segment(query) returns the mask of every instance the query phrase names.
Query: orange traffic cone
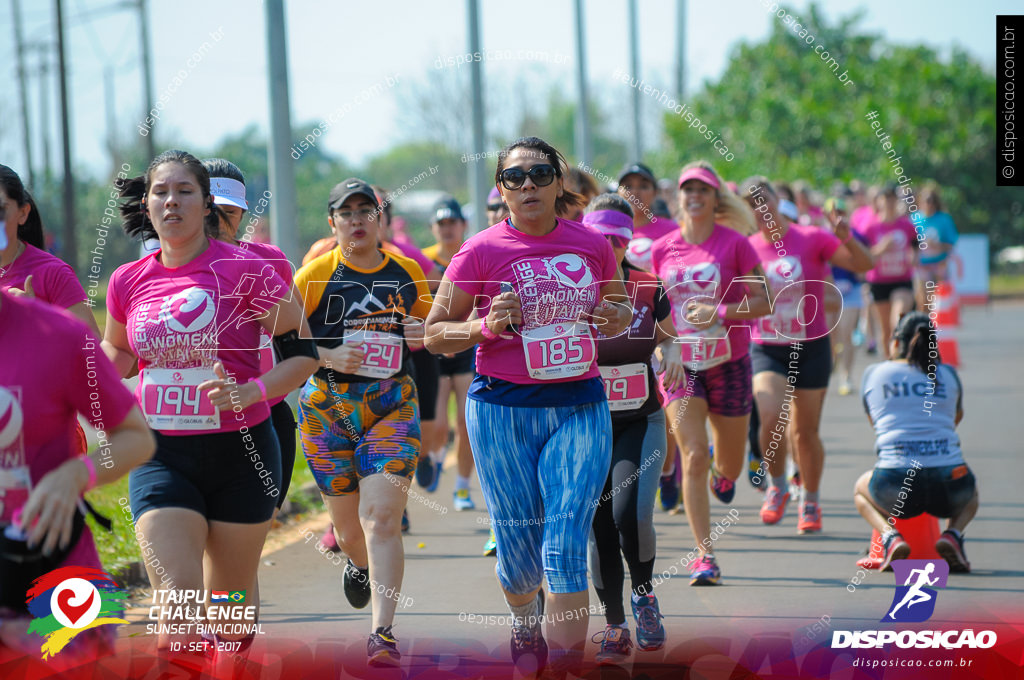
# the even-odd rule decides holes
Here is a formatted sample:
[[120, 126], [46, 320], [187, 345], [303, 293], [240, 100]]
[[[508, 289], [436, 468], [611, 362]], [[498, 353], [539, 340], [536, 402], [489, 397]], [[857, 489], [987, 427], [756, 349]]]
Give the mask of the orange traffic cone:
[[929, 293], [929, 314], [937, 330], [936, 337], [936, 343], [943, 362], [956, 368], [960, 368], [960, 360], [958, 343], [955, 328], [960, 325], [959, 302], [952, 284], [948, 282], [942, 282], [937, 285], [934, 296]]
[[943, 363], [959, 368], [961, 364], [960, 359], [957, 339], [955, 330], [951, 328], [939, 328], [936, 333], [936, 344]]
[[947, 282], [941, 282], [936, 288], [935, 311], [935, 323], [937, 327], [942, 328], [959, 327], [960, 323], [959, 306], [959, 300], [951, 283]]
[[[935, 543], [941, 535], [938, 518], [925, 513], [910, 519], [895, 519], [895, 528], [912, 548], [908, 559], [941, 559], [934, 547]], [[883, 561], [883, 548], [880, 534], [875, 529], [872, 534], [871, 548], [868, 555], [857, 560], [857, 565], [866, 569], [878, 569]]]

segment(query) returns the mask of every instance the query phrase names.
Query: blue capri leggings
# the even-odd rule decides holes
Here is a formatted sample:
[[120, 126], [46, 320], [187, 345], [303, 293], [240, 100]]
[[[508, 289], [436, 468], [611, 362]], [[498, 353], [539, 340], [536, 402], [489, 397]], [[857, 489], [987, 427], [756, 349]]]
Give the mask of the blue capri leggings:
[[509, 407], [468, 399], [466, 406], [468, 432], [476, 466], [497, 541], [497, 578], [508, 593], [525, 594], [539, 587], [545, 575], [551, 593], [574, 593], [588, 590], [587, 547], [596, 505], [608, 473], [612, 447], [612, 430], [609, 410], [606, 401], [563, 407]]

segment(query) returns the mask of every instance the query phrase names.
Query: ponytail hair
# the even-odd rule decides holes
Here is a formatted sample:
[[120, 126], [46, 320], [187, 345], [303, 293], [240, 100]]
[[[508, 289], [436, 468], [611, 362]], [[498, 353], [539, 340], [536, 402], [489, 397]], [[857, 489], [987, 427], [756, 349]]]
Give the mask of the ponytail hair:
[[926, 374], [933, 385], [938, 382], [936, 375], [937, 367], [942, 361], [938, 348], [935, 328], [932, 324], [927, 314], [920, 312], [911, 312], [900, 319], [894, 334], [898, 344], [895, 358], [906, 359], [909, 364], [917, 368]]
[[145, 174], [137, 177], [115, 180], [115, 185], [118, 189], [123, 200], [119, 209], [122, 217], [122, 228], [129, 237], [142, 240], [158, 238], [158, 234], [149, 218], [145, 203], [150, 187], [152, 175], [159, 166], [171, 162], [180, 163], [192, 174], [199, 186], [210, 213], [204, 218], [204, 230], [207, 235], [219, 233], [219, 226], [222, 216], [226, 217], [221, 209], [213, 202], [210, 191], [210, 177], [202, 162], [190, 153], [179, 150], [168, 150], [154, 158], [149, 165]]
[[17, 238], [21, 241], [33, 246], [41, 250], [45, 250], [45, 244], [44, 229], [40, 212], [33, 198], [28, 190], [24, 190], [25, 201], [31, 208], [25, 223], [19, 226], [17, 230]]
[[[697, 167], [710, 171], [719, 181], [719, 186], [716, 190], [717, 205], [714, 216], [715, 222], [730, 228], [746, 237], [756, 233], [758, 229], [754, 214], [746, 202], [729, 189], [726, 184], [708, 161], [702, 159], [683, 166], [682, 171]], [[681, 224], [687, 218], [682, 202], [680, 203], [677, 219]]]

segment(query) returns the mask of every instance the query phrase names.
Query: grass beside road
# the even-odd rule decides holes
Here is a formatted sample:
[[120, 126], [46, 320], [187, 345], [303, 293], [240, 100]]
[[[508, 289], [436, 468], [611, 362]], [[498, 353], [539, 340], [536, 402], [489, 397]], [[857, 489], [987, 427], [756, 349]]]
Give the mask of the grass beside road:
[[[101, 563], [106, 571], [116, 575], [129, 567], [132, 563], [143, 561], [138, 545], [129, 505], [129, 479], [127, 475], [116, 482], [90, 491], [85, 496], [98, 512], [113, 522], [113, 532], [108, 532], [89, 518], [88, 522], [94, 538]], [[319, 498], [315, 502], [298, 492], [302, 487], [313, 479], [298, 442], [297, 432], [297, 454], [292, 471], [292, 479], [288, 497], [297, 512], [303, 513], [319, 509], [320, 505]]]
[[992, 298], [1005, 297], [1024, 297], [1024, 274], [995, 274], [990, 277], [990, 294]]

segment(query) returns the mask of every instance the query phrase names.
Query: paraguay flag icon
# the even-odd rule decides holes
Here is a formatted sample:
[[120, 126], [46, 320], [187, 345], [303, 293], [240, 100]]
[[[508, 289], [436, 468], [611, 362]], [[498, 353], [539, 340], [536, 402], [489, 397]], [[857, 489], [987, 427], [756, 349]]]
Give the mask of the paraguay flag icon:
[[76, 636], [86, 630], [108, 624], [127, 624], [128, 620], [123, 619], [123, 600], [128, 596], [108, 574], [98, 568], [69, 566], [54, 570], [36, 579], [26, 595], [28, 611], [34, 618], [27, 631], [45, 637], [41, 648], [43, 660], [56, 655]]

